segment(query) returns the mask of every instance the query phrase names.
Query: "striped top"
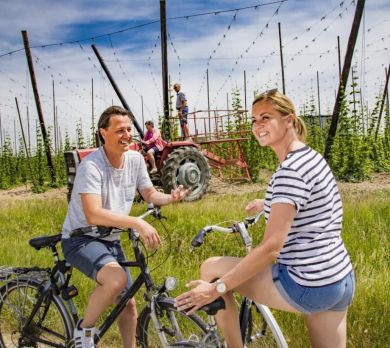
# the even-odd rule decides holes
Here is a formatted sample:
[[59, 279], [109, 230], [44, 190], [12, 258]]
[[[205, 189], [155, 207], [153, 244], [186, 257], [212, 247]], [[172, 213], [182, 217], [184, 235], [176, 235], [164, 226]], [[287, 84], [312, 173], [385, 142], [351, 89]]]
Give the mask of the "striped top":
[[330, 169], [324, 158], [317, 152], [307, 146], [295, 151], [290, 152], [279, 166], [272, 177], [266, 192], [264, 209], [266, 222], [268, 221], [271, 207], [275, 203], [286, 203], [294, 205], [297, 212], [287, 238], [278, 258], [278, 262], [287, 266], [290, 275], [299, 285], [315, 287], [331, 284], [341, 279], [351, 271], [352, 267], [348, 253], [341, 238], [342, 219], [343, 213], [341, 200], [336, 182]]

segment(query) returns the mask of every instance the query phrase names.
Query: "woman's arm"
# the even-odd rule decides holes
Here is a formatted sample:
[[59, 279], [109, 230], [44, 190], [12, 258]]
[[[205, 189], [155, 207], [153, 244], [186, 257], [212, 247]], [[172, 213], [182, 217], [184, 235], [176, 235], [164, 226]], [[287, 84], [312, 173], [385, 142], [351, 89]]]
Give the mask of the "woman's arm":
[[159, 130], [155, 128], [154, 127], [152, 138], [148, 139], [150, 140], [144, 141], [145, 144], [151, 144], [156, 142], [159, 137], [161, 137], [161, 134]]
[[[234, 289], [252, 277], [277, 259], [286, 239], [296, 212], [295, 206], [287, 203], [276, 203], [272, 205], [269, 219], [261, 243], [246, 256], [232, 269], [220, 278], [226, 285], [228, 291]], [[186, 303], [186, 299], [191, 295], [191, 303], [196, 306], [189, 312], [191, 313], [220, 296], [216, 289], [215, 283], [211, 284], [204, 281], [197, 280], [189, 283], [188, 286], [195, 288], [181, 295], [176, 298], [177, 307], [181, 310]]]

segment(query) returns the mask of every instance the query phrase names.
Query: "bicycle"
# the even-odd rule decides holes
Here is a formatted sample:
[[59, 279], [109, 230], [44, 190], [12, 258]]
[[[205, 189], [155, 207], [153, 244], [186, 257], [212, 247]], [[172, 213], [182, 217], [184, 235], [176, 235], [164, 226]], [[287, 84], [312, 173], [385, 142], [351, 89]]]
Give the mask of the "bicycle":
[[[51, 268], [29, 267], [6, 267], [0, 268], [0, 282], [4, 283], [0, 289], [0, 348], [21, 347], [47, 347], [70, 348], [74, 346], [72, 338], [75, 324], [79, 319], [73, 299], [78, 294], [76, 286], [70, 284], [72, 273], [72, 267], [66, 261], [60, 259], [56, 245], [61, 239], [61, 233], [53, 236], [44, 236], [31, 239], [28, 243], [37, 250], [48, 247], [52, 252], [55, 265]], [[197, 315], [188, 315], [183, 312], [179, 312], [174, 305], [174, 299], [167, 293], [176, 287], [176, 279], [168, 276], [162, 286], [154, 285], [147, 263], [147, 259], [141, 249], [138, 233], [132, 229], [126, 230], [117, 230], [109, 228], [103, 228], [99, 231], [101, 236], [106, 236], [110, 234], [126, 232], [132, 245], [136, 261], [127, 261], [120, 264], [125, 267], [135, 267], [139, 269], [140, 273], [131, 286], [123, 295], [119, 301], [97, 329], [94, 340], [97, 345], [131, 298], [145, 285], [146, 290], [144, 294], [146, 305], [139, 315], [136, 333], [137, 342], [142, 348], [153, 347], [197, 347], [201, 348], [214, 347], [222, 347], [216, 332], [216, 325], [208, 325]], [[224, 301], [220, 299], [201, 309], [210, 315], [214, 315], [219, 309], [224, 308]], [[145, 219], [149, 214], [159, 221], [163, 218], [158, 207], [151, 207], [139, 217]]]
[[[240, 328], [242, 340], [246, 348], [255, 347], [272, 347], [287, 348], [288, 345], [278, 324], [272, 313], [268, 307], [254, 302], [249, 299], [244, 297], [241, 301], [239, 314]], [[246, 250], [247, 255], [252, 249], [252, 238], [248, 230], [248, 228], [256, 224], [264, 213], [263, 211], [252, 217], [248, 217], [243, 221], [237, 222], [228, 227], [223, 227], [219, 225], [213, 225], [204, 227], [195, 237], [191, 243], [192, 248], [198, 248], [203, 244], [206, 234], [216, 231], [224, 233], [239, 233]]]

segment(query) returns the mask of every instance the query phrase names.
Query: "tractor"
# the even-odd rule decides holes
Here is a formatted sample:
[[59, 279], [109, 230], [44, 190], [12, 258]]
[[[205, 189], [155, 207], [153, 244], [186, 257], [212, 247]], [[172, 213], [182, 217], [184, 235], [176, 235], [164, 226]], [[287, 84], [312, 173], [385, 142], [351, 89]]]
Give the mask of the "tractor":
[[[162, 188], [166, 193], [170, 193], [172, 189], [182, 185], [186, 188], [191, 188], [191, 193], [186, 197], [185, 201], [191, 201], [200, 199], [207, 190], [210, 178], [210, 169], [206, 158], [201, 151], [198, 145], [192, 142], [180, 141], [173, 141], [168, 143], [162, 152], [156, 156], [157, 173], [150, 175], [152, 182], [157, 186]], [[68, 191], [67, 196], [69, 201], [78, 165], [82, 159], [97, 149], [97, 148], [91, 149], [76, 149], [72, 151], [65, 152], [65, 164], [67, 177]], [[139, 151], [140, 147], [139, 143], [135, 142], [129, 146], [129, 151]]]
[[[187, 141], [169, 141], [164, 149], [156, 158], [156, 163], [158, 170], [157, 174], [150, 175], [152, 182], [163, 189], [167, 194], [180, 185], [182, 185], [186, 188], [191, 188], [191, 193], [186, 197], [185, 201], [191, 201], [200, 199], [207, 190], [211, 176], [208, 162], [199, 145], [195, 143]], [[65, 153], [65, 164], [68, 181], [68, 201], [69, 201], [77, 168], [81, 160], [96, 149], [76, 149]], [[121, 93], [112, 76], [95, 45], [91, 45], [101, 65], [125, 109], [128, 110], [134, 125], [141, 139], [143, 138], [143, 131]], [[142, 145], [138, 142], [134, 142], [129, 147], [129, 151], [139, 151]]]

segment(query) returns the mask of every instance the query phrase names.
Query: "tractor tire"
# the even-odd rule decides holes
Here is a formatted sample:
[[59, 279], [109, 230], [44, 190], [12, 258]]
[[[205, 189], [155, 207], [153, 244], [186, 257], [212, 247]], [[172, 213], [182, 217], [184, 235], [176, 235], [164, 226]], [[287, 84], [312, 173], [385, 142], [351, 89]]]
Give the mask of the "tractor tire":
[[173, 150], [168, 156], [162, 169], [161, 181], [165, 193], [169, 193], [180, 185], [182, 185], [186, 188], [191, 188], [191, 193], [184, 199], [187, 201], [193, 201], [201, 198], [208, 188], [210, 179], [210, 169], [206, 157], [199, 150], [194, 147], [188, 146], [184, 146]]

